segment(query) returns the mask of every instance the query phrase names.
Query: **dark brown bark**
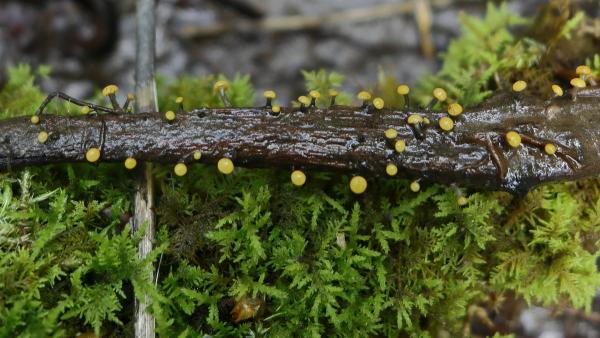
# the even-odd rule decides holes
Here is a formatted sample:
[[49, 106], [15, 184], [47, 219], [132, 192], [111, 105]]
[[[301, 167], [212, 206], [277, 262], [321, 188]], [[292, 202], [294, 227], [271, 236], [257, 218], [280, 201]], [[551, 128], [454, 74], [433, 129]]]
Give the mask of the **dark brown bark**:
[[[0, 134], [5, 139], [0, 148], [0, 169], [51, 163], [85, 161], [85, 151], [91, 147], [99, 147], [102, 152], [101, 161], [122, 161], [130, 155], [138, 160], [167, 163], [194, 162], [192, 155], [195, 150], [202, 150], [202, 163], [214, 163], [222, 157], [230, 157], [237, 166], [296, 168], [334, 170], [363, 175], [367, 178], [385, 175], [386, 164], [393, 163], [399, 167], [399, 175], [470, 186], [480, 189], [506, 190], [522, 194], [540, 183], [559, 180], [573, 180], [597, 175], [600, 171], [599, 135], [600, 100], [597, 89], [590, 88], [579, 92], [576, 100], [571, 97], [558, 98], [547, 101], [512, 93], [496, 96], [479, 106], [467, 110], [455, 120], [455, 128], [449, 132], [442, 131], [436, 121], [446, 113], [427, 111], [413, 112], [387, 109], [379, 110], [337, 106], [326, 109], [311, 108], [304, 112], [289, 107], [276, 116], [266, 108], [230, 109], [200, 109], [178, 114], [175, 121], [168, 123], [160, 113], [128, 114], [104, 114], [97, 116], [64, 117], [43, 115], [39, 125], [30, 124], [29, 118], [18, 118], [0, 122]], [[406, 150], [400, 154], [394, 151], [393, 142], [385, 138], [384, 131], [394, 127], [398, 132], [398, 139], [406, 140]], [[421, 138], [413, 126], [407, 124], [407, 117], [415, 112], [431, 120], [430, 125], [422, 125]], [[517, 148], [508, 147], [503, 135], [513, 129], [522, 135], [523, 144]], [[545, 153], [542, 146], [552, 142], [559, 150], [552, 156]], [[50, 136], [45, 145], [37, 142], [37, 134], [44, 129]]]

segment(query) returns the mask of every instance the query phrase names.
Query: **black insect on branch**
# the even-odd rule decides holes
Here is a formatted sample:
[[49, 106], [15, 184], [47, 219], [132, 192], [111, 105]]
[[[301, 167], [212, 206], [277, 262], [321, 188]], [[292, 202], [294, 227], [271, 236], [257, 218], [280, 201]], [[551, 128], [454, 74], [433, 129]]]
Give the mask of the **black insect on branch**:
[[[399, 109], [387, 108], [381, 98], [372, 99], [368, 92], [358, 94], [364, 102], [359, 108], [335, 105], [335, 92], [331, 92], [332, 106], [320, 109], [314, 104], [319, 93], [311, 92], [309, 97], [300, 98], [301, 106], [297, 108], [284, 108], [270, 104], [275, 93], [266, 91], [267, 105], [255, 108], [225, 108], [184, 110], [181, 98], [179, 112], [128, 114], [112, 99], [112, 108], [93, 105], [61, 94], [51, 94], [32, 118], [16, 118], [0, 122], [0, 170], [24, 166], [53, 163], [91, 161], [124, 162], [127, 168], [135, 167], [135, 160], [172, 163], [176, 174], [184, 175], [192, 162], [217, 163], [220, 171], [227, 174], [234, 170], [234, 166], [255, 167], [278, 167], [296, 170], [292, 176], [295, 184], [302, 185], [312, 169], [340, 171], [352, 174], [351, 189], [358, 194], [366, 190], [367, 180], [377, 176], [401, 176], [450, 184], [455, 183], [480, 189], [506, 190], [515, 193], [523, 193], [542, 183], [560, 180], [574, 180], [598, 175], [600, 171], [599, 139], [600, 87], [585, 87], [585, 82], [573, 81], [574, 88], [567, 93], [555, 85], [553, 98], [544, 100], [527, 94], [526, 83], [516, 82], [511, 93], [499, 94], [479, 105], [465, 110], [457, 103], [448, 104], [446, 111]], [[66, 98], [92, 112], [85, 116], [68, 117], [41, 114], [52, 97]], [[446, 93], [437, 88], [434, 92], [434, 100], [447, 102]], [[218, 83], [216, 88], [226, 100], [227, 83]], [[401, 85], [397, 93], [407, 97], [409, 88]], [[109, 97], [115, 89], [108, 86], [104, 93]]]

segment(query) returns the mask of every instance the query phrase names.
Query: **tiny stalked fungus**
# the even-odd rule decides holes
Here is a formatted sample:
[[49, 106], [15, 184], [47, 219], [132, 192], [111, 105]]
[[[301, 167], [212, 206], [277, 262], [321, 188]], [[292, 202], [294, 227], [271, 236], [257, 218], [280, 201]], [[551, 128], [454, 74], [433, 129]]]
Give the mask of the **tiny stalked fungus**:
[[281, 107], [278, 105], [273, 105], [271, 109], [272, 113], [277, 114], [279, 114], [281, 111]]
[[564, 92], [561, 86], [557, 85], [558, 84], [553, 84], [551, 87], [551, 88], [553, 92], [556, 96], [563, 96]]
[[586, 87], [586, 83], [583, 79], [579, 78], [575, 78], [571, 79], [570, 83], [573, 87], [578, 88], [584, 88]]
[[172, 111], [167, 111], [164, 116], [167, 121], [174, 121], [176, 116], [174, 112]]
[[393, 139], [397, 137], [398, 135], [397, 131], [393, 128], [390, 128], [385, 131], [385, 137], [389, 139]]
[[521, 137], [517, 132], [513, 131], [510, 131], [506, 133], [505, 138], [507, 142], [511, 147], [516, 148], [520, 146], [521, 142]]
[[102, 95], [106, 97], [117, 93], [119, 89], [116, 85], [112, 84], [103, 88], [102, 93]]
[[417, 179], [416, 181], [411, 182], [410, 186], [410, 190], [413, 192], [417, 192], [420, 191], [420, 184]]
[[464, 196], [459, 196], [457, 199], [457, 203], [459, 206], [463, 206], [467, 204], [468, 203], [468, 199]]
[[390, 176], [394, 176], [398, 173], [398, 169], [397, 166], [391, 163], [386, 166], [386, 173]]
[[447, 99], [447, 95], [446, 91], [442, 88], [435, 88], [432, 93], [433, 97], [437, 100], [441, 102], [443, 102]]
[[86, 160], [91, 163], [95, 163], [96, 162], [100, 159], [101, 153], [101, 152], [98, 148], [94, 147], [88, 149], [85, 155]]
[[548, 143], [544, 145], [544, 149], [545, 153], [549, 155], [553, 155], [556, 153], [557, 149], [557, 148], [554, 144], [550, 143]]
[[174, 168], [174, 173], [178, 176], [184, 176], [186, 175], [188, 170], [186, 164], [182, 163], [177, 163]]
[[39, 131], [37, 138], [38, 142], [42, 144], [46, 142], [48, 139], [49, 134], [45, 131], [41, 131], [40, 133]]
[[455, 117], [459, 115], [463, 112], [463, 108], [460, 104], [456, 103], [452, 103], [449, 105], [447, 110], [449, 115]]
[[361, 194], [365, 192], [367, 187], [367, 182], [365, 178], [361, 176], [354, 176], [350, 181], [349, 185], [352, 192], [356, 194]]
[[445, 116], [441, 118], [440, 118], [438, 122], [441, 129], [445, 131], [451, 131], [454, 127], [454, 121], [450, 118]]
[[423, 121], [423, 117], [417, 114], [413, 114], [408, 117], [407, 122], [409, 124], [415, 124], [422, 123]]
[[200, 160], [202, 156], [202, 152], [199, 150], [195, 150], [193, 154], [193, 158], [196, 160]]
[[222, 173], [227, 175], [232, 173], [234, 169], [234, 165], [231, 159], [227, 158], [222, 158], [218, 161], [217, 166], [218, 170]]
[[395, 150], [397, 153], [401, 153], [405, 151], [406, 149], [406, 144], [404, 140], [397, 140], [394, 145]]
[[515, 92], [520, 92], [526, 89], [527, 88], [527, 84], [526, 82], [522, 80], [517, 80], [519, 81], [514, 82], [512, 86], [512, 90]]
[[32, 115], [30, 120], [32, 124], [39, 124], [40, 120], [39, 116], [37, 115]]
[[402, 84], [397, 87], [397, 93], [400, 95], [404, 95], [402, 96], [409, 94], [410, 91], [410, 87], [408, 85]]
[[291, 182], [296, 186], [302, 186], [305, 184], [306, 180], [306, 175], [300, 170], [294, 170], [291, 174]]
[[124, 162], [124, 164], [125, 168], [130, 170], [134, 169], [137, 165], [137, 161], [136, 159], [132, 157], [128, 157]]
[[384, 105], [384, 100], [381, 98], [378, 97], [373, 100], [373, 106], [377, 109], [383, 109]]

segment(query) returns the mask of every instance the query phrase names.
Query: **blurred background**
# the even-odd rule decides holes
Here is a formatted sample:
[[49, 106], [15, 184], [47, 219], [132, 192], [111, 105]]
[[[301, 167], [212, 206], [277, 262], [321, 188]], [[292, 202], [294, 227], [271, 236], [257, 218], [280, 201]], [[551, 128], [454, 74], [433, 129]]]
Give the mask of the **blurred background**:
[[[237, 73], [250, 74], [257, 89], [276, 89], [283, 102], [305, 92], [301, 70], [329, 69], [346, 75], [352, 91], [377, 81], [378, 72], [382, 71], [405, 83], [413, 83], [426, 73], [435, 72], [439, 66], [438, 55], [445, 50], [450, 40], [459, 34], [458, 14], [462, 11], [473, 15], [484, 14], [487, 0], [410, 0], [404, 1], [382, 0], [169, 0], [158, 2], [157, 19], [157, 71], [162, 77], [173, 78], [186, 74], [196, 76], [219, 73], [231, 77]], [[46, 91], [60, 90], [76, 97], [89, 97], [106, 84], [115, 83], [127, 91], [132, 91], [134, 78], [135, 46], [135, 0], [1, 0], [0, 8], [0, 86], [7, 82], [6, 69], [19, 63], [52, 66], [52, 76], [40, 83]], [[577, 310], [561, 311], [536, 307], [523, 311], [524, 305], [518, 302], [515, 307], [519, 312], [513, 325], [521, 337], [600, 337], [600, 299], [596, 299], [591, 315]], [[508, 1], [511, 10], [525, 17], [533, 17], [547, 1], [537, 0]], [[590, 16], [600, 17], [600, 0], [574, 1]]]

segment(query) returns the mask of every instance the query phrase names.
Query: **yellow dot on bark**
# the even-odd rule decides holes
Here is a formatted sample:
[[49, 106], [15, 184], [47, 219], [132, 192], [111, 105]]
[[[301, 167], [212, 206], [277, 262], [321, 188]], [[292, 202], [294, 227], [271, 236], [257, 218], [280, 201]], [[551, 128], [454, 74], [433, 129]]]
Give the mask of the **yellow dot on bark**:
[[222, 173], [227, 175], [232, 173], [234, 169], [234, 165], [231, 159], [226, 158], [222, 158], [218, 161], [217, 166], [218, 170]]
[[92, 163], [96, 162], [100, 159], [101, 153], [99, 149], [94, 147], [88, 149], [85, 155], [87, 161]]
[[456, 116], [460, 115], [463, 111], [463, 107], [459, 104], [457, 103], [453, 103], [448, 106], [448, 114], [451, 116]]
[[187, 174], [187, 166], [183, 163], [179, 163], [175, 165], [174, 169], [174, 173], [178, 176], [183, 176]]
[[410, 90], [410, 87], [408, 85], [402, 84], [397, 87], [397, 93], [400, 95], [405, 95], [409, 94]]
[[395, 143], [394, 147], [396, 152], [400, 153], [404, 152], [406, 148], [406, 144], [404, 140], [397, 140]]
[[278, 114], [280, 113], [281, 109], [282, 108], [278, 105], [273, 105], [271, 110], [272, 110], [273, 113]]
[[291, 173], [291, 182], [296, 186], [300, 186], [304, 185], [306, 181], [306, 177], [304, 173], [303, 172], [299, 170], [296, 170]]
[[410, 187], [409, 187], [412, 192], [416, 192], [420, 191], [420, 185], [418, 181], [413, 181], [412, 183], [411, 181]]
[[564, 92], [561, 86], [554, 84], [551, 87], [555, 95], [559, 96], [563, 96]]
[[263, 94], [265, 98], [270, 99], [274, 99], [276, 98], [276, 94], [275, 91], [271, 90], [265, 90]]
[[384, 106], [384, 100], [381, 98], [378, 97], [374, 99], [373, 102], [374, 107], [378, 109], [382, 109]]
[[175, 120], [176, 115], [175, 114], [173, 111], [167, 111], [165, 114], [165, 119], [169, 121], [171, 121]]
[[366, 101], [371, 99], [371, 97], [372, 97], [370, 93], [366, 91], [361, 91], [357, 94], [357, 98], [360, 100]]
[[81, 109], [81, 113], [85, 115], [89, 114], [89, 113], [91, 110], [92, 109], [88, 106], [83, 106]]
[[39, 131], [37, 138], [38, 142], [43, 144], [44, 143], [48, 140], [48, 133], [45, 131], [41, 131], [40, 133]]
[[38, 124], [40, 121], [40, 119], [38, 115], [33, 115], [30, 120], [32, 124]]
[[349, 185], [352, 192], [356, 194], [361, 194], [365, 192], [367, 187], [367, 182], [365, 178], [361, 176], [354, 176], [350, 181]]
[[585, 88], [586, 86], [586, 84], [584, 80], [580, 78], [573, 78], [570, 82], [571, 85], [576, 88]]
[[112, 84], [103, 88], [102, 93], [103, 96], [108, 96], [117, 93], [119, 89], [116, 85]]
[[193, 158], [196, 160], [200, 160], [202, 155], [201, 151], [200, 150], [196, 150], [195, 152], [194, 150]]
[[576, 68], [576, 74], [581, 75], [590, 75], [592, 72], [591, 68], [588, 66], [585, 65], [581, 65]]
[[438, 122], [441, 129], [445, 131], [450, 131], [452, 130], [454, 126], [454, 122], [451, 118], [447, 117], [441, 117]]
[[182, 99], [184, 98], [180, 96], [175, 99], [175, 103], [180, 104], [182, 103], [184, 99]]
[[513, 131], [510, 131], [506, 133], [505, 138], [507, 142], [511, 147], [516, 148], [520, 146], [521, 142], [521, 137], [517, 132]]
[[417, 114], [413, 114], [408, 117], [407, 122], [410, 124], [415, 124], [423, 122], [423, 117]]
[[554, 144], [550, 143], [546, 144], [545, 143], [544, 150], [548, 155], [554, 155], [556, 153], [557, 149], [557, 148]]
[[468, 199], [467, 198], [463, 196], [459, 196], [457, 199], [457, 203], [459, 206], [463, 206], [467, 204], [468, 203]]
[[389, 163], [386, 167], [386, 173], [390, 176], [394, 176], [398, 173], [398, 169], [396, 165]]
[[435, 99], [436, 99], [441, 102], [445, 101], [447, 98], [447, 94], [445, 90], [441, 88], [435, 88], [432, 93]]
[[527, 84], [526, 82], [522, 80], [517, 80], [519, 81], [514, 82], [512, 88], [514, 92], [520, 92], [526, 89], [527, 88]]
[[137, 165], [137, 162], [135, 158], [129, 157], [124, 161], [124, 167], [130, 170], [134, 169]]
[[397, 137], [398, 134], [396, 130], [392, 128], [390, 128], [385, 131], [385, 137], [389, 139], [393, 139]]

